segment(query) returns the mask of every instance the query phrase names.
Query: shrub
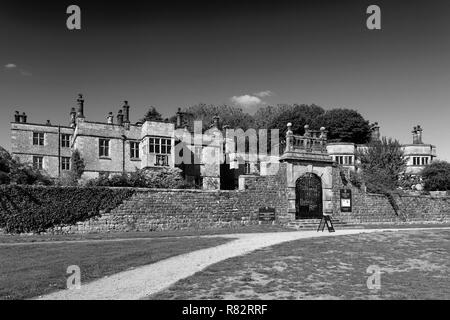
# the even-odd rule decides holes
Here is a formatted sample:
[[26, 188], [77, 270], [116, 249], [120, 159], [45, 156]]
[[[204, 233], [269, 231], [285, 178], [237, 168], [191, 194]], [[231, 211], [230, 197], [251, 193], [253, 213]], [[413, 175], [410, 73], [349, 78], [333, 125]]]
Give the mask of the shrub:
[[423, 169], [421, 173], [424, 184], [425, 190], [430, 191], [443, 191], [450, 190], [450, 163], [443, 161], [435, 161], [430, 164]]
[[102, 186], [125, 187], [161, 188], [174, 189], [186, 188], [188, 186], [181, 174], [181, 170], [177, 168], [159, 168], [157, 169], [141, 169], [134, 172], [110, 176], [109, 174], [102, 175], [98, 178], [90, 180], [87, 182], [86, 186]]
[[9, 233], [42, 232], [48, 229], [60, 225], [71, 225], [99, 215], [101, 211], [108, 212], [119, 205], [126, 199], [132, 196], [134, 190], [99, 188], [65, 187], [21, 186], [17, 185], [4, 185], [0, 187], [0, 227]]

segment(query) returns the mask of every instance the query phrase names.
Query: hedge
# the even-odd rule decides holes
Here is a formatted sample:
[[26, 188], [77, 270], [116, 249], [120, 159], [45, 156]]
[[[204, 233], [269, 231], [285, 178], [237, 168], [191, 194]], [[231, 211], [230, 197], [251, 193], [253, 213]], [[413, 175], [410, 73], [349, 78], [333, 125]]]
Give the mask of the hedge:
[[84, 221], [96, 216], [100, 216], [100, 211], [108, 212], [118, 206], [125, 200], [133, 195], [134, 191], [130, 189], [115, 189], [99, 187], [69, 187], [37, 186], [15, 185], [0, 185], [0, 228], [9, 233], [23, 233], [34, 232], [38, 233], [59, 225], [72, 225], [80, 221]]

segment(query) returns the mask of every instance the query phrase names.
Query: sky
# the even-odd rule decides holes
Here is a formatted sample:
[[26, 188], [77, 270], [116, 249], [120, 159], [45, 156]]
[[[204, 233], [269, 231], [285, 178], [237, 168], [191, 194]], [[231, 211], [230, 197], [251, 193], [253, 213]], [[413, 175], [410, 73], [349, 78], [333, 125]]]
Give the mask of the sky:
[[[27, 113], [29, 122], [44, 123], [48, 118], [54, 124], [68, 125], [70, 107], [75, 107], [78, 92], [84, 95], [86, 120], [104, 121], [108, 112], [117, 112], [125, 99], [129, 102], [132, 123], [141, 118], [149, 106], [155, 106], [166, 118], [174, 115], [177, 109], [200, 103], [239, 105], [252, 114], [260, 106], [282, 103], [316, 104], [328, 109], [339, 107], [357, 109], [368, 121], [380, 123], [381, 135], [396, 138], [403, 143], [412, 143], [411, 129], [419, 123], [423, 128], [424, 142], [436, 145], [439, 158], [450, 161], [450, 131], [448, 124], [450, 117], [450, 34], [450, 1], [279, 1], [160, 1], [156, 3], [130, 0], [118, 3], [111, 1], [6, 1], [0, 3], [0, 145], [10, 150], [10, 124], [15, 110]], [[381, 8], [381, 30], [370, 30], [366, 28], [367, 6], [375, 4]], [[66, 8], [75, 3], [81, 8], [81, 30], [68, 30]]]

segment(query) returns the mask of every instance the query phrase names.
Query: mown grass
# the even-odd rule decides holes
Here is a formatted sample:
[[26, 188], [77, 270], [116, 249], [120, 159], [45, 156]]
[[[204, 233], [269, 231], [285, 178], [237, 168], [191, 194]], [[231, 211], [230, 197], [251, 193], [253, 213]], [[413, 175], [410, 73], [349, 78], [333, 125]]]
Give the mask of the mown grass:
[[233, 228], [198, 229], [184, 230], [162, 231], [140, 232], [128, 232], [106, 233], [69, 234], [21, 234], [23, 235], [6, 234], [0, 235], [0, 245], [3, 243], [16, 243], [33, 242], [56, 241], [99, 240], [121, 239], [144, 238], [157, 238], [180, 237], [193, 237], [205, 235], [215, 235], [241, 233], [274, 232], [279, 232], [292, 231], [294, 230], [277, 225], [263, 224], [261, 225], [251, 225]]
[[112, 241], [72, 242], [29, 244], [13, 244], [0, 246], [0, 299], [21, 299], [30, 298], [66, 288], [66, 282], [68, 277], [67, 270], [68, 266], [75, 265], [79, 266], [81, 270], [81, 282], [84, 283], [136, 267], [156, 262], [169, 257], [205, 248], [219, 245], [231, 240], [217, 237], [210, 238], [178, 238]]
[[[450, 230], [430, 230], [406, 231], [402, 230], [365, 234], [299, 240], [262, 249], [246, 255], [230, 259], [216, 264], [193, 276], [178, 282], [168, 289], [150, 297], [150, 299], [326, 299], [450, 299]], [[381, 271], [381, 290], [369, 289], [367, 285], [368, 278], [371, 274], [367, 273], [367, 268], [372, 265], [379, 266]]]

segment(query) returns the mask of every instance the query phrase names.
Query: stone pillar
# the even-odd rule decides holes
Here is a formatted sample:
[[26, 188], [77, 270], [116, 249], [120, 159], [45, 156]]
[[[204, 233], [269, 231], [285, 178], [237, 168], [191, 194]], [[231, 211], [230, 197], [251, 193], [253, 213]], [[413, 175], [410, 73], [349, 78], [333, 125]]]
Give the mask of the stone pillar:
[[286, 145], [285, 152], [288, 152], [293, 150], [293, 133], [291, 129], [292, 127], [292, 123], [288, 123], [287, 125], [286, 140]]

